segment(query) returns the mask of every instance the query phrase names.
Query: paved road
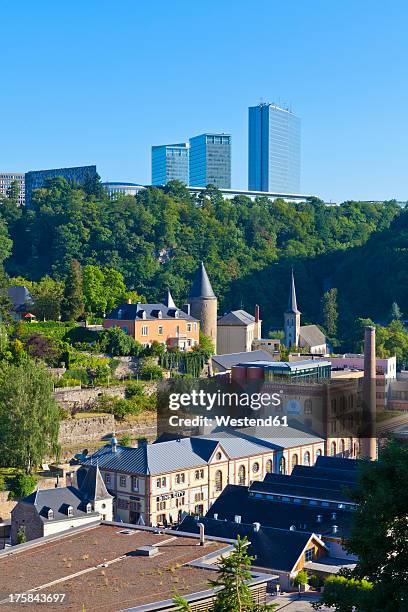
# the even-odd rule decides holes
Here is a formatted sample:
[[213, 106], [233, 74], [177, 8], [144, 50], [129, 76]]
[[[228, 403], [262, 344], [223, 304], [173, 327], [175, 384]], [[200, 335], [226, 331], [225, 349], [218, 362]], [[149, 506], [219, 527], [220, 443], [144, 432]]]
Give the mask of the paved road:
[[[284, 612], [314, 612], [310, 602], [317, 600], [317, 597], [304, 595], [299, 600], [296, 594], [292, 595], [284, 595], [277, 597], [279, 598], [274, 597], [269, 600], [268, 603], [278, 603], [280, 606], [276, 609]], [[333, 612], [333, 609], [327, 608], [322, 608], [322, 612]]]

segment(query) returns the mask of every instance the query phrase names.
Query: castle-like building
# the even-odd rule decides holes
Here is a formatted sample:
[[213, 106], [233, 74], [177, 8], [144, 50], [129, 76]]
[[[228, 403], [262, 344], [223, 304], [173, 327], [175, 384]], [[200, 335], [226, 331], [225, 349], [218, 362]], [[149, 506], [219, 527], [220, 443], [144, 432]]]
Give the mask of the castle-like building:
[[317, 325], [313, 325], [301, 326], [301, 313], [298, 308], [297, 303], [294, 275], [292, 269], [288, 306], [284, 314], [285, 347], [294, 349], [299, 348], [305, 349], [309, 352], [315, 354], [327, 354], [327, 346], [326, 337]]

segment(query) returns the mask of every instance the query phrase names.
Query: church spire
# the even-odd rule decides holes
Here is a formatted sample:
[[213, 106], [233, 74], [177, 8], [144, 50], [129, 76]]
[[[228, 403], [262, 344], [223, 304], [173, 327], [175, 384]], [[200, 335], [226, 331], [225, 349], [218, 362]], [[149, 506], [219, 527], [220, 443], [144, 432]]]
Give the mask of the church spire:
[[287, 312], [289, 313], [300, 314], [300, 312], [297, 307], [296, 291], [295, 286], [294, 276], [293, 272], [293, 268], [292, 267], [291, 276], [291, 286], [289, 296]]
[[164, 304], [169, 308], [176, 308], [176, 306], [171, 294], [170, 289], [167, 290], [167, 295]]

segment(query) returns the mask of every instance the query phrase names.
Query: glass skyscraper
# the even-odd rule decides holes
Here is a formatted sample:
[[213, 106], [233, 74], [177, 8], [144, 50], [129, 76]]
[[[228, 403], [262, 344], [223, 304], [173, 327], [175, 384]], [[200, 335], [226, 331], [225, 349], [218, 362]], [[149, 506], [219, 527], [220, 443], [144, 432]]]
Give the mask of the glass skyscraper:
[[196, 187], [206, 187], [209, 183], [221, 189], [231, 189], [231, 135], [225, 134], [205, 133], [190, 139], [189, 185]]
[[170, 144], [166, 145], [152, 146], [152, 185], [163, 185], [172, 180], [178, 180], [187, 185], [189, 180], [189, 143], [180, 143], [178, 144]]
[[248, 190], [293, 194], [300, 193], [300, 145], [301, 119], [288, 110], [269, 103], [261, 103], [260, 105], [249, 108], [249, 141], [248, 164]]

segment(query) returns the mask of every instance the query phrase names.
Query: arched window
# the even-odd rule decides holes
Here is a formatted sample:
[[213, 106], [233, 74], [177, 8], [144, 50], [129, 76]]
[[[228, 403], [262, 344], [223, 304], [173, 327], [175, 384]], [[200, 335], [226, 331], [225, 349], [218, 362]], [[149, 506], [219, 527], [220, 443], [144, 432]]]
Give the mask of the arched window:
[[256, 462], [252, 465], [252, 469], [253, 473], [258, 473], [260, 468], [259, 464], [260, 463]]
[[316, 457], [318, 457], [322, 455], [322, 451], [319, 447], [319, 449], [317, 449], [316, 453]]
[[345, 457], [345, 443], [344, 439], [341, 439], [340, 444], [340, 450], [341, 456]]
[[218, 492], [222, 491], [223, 487], [223, 478], [221, 470], [217, 470], [215, 474], [215, 490]]
[[293, 469], [297, 464], [298, 466], [298, 455], [296, 454], [295, 453], [292, 457], [292, 471]]
[[245, 467], [244, 465], [240, 465], [238, 471], [238, 484], [241, 485], [245, 485], [246, 483], [246, 472]]
[[284, 456], [282, 456], [279, 461], [279, 473], [282, 474], [286, 474], [286, 461]]
[[336, 456], [336, 443], [334, 440], [331, 444], [331, 453], [330, 451], [331, 456]]
[[266, 473], [272, 473], [273, 469], [273, 464], [271, 459], [268, 459], [266, 462]]
[[308, 451], [307, 450], [304, 454], [304, 458], [303, 463], [305, 466], [310, 466], [310, 452]]

